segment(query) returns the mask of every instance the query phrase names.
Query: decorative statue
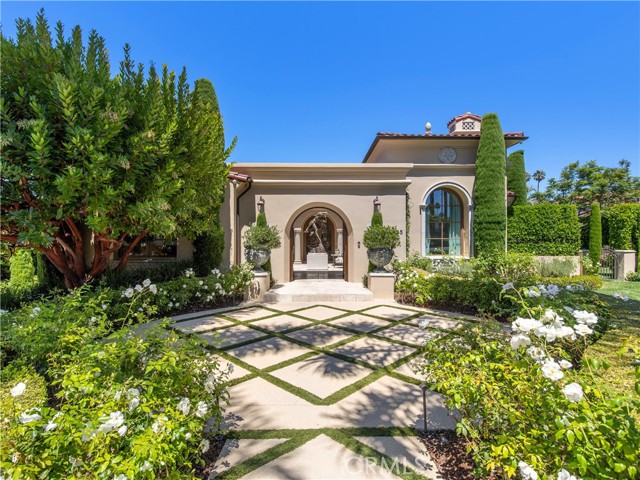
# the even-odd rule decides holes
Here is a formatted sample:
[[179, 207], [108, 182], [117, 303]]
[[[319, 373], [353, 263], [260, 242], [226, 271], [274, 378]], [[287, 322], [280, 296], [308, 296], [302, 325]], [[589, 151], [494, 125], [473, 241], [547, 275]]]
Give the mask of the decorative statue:
[[323, 244], [322, 238], [320, 234], [321, 230], [326, 230], [327, 212], [318, 212], [313, 218], [305, 230], [305, 234], [309, 234], [310, 244], [313, 239], [313, 244], [316, 240], [318, 244], [311, 248], [310, 253], [326, 253], [326, 250]]

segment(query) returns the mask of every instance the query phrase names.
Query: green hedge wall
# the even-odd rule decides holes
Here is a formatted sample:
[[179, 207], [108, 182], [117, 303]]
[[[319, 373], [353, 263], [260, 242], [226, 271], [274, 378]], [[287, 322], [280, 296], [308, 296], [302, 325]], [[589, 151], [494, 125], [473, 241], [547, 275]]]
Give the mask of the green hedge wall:
[[580, 225], [576, 207], [572, 205], [540, 204], [528, 206], [516, 206], [513, 210], [513, 214], [508, 221], [508, 250], [514, 252], [531, 253], [535, 255], [576, 255], [579, 251], [581, 242], [580, 235]]
[[610, 246], [615, 249], [628, 250], [636, 250], [638, 247], [638, 243], [640, 235], [640, 204], [620, 204], [612, 206], [608, 211], [609, 225], [609, 238]]

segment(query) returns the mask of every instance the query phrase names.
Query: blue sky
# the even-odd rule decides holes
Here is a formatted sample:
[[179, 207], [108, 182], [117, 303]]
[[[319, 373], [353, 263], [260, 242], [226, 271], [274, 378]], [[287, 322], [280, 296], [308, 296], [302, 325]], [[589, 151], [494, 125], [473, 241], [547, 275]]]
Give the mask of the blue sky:
[[639, 2], [501, 3], [315, 3], [115, 2], [1, 2], [3, 33], [13, 37], [16, 17], [33, 17], [42, 5], [50, 22], [62, 20], [68, 30], [79, 23], [87, 34], [93, 27], [106, 39], [114, 69], [122, 57], [122, 44], [131, 43], [134, 60], [167, 64], [175, 71], [186, 65], [191, 82], [203, 76], [213, 81], [217, 91], [228, 137], [239, 136], [232, 160], [238, 162], [360, 162], [377, 132], [424, 133], [424, 123], [431, 121], [434, 133], [444, 133], [451, 117], [469, 111], [479, 114], [498, 112], [504, 131], [523, 131], [531, 138], [523, 144], [528, 172], [540, 169], [555, 177], [568, 162], [594, 160], [613, 167], [623, 157], [631, 162], [634, 175], [640, 175], [640, 6]]

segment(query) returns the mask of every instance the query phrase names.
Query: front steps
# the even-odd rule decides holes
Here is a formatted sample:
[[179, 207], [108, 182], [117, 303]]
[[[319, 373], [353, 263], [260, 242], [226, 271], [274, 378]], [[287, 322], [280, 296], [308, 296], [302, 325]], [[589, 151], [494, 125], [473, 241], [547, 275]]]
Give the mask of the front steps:
[[264, 303], [290, 303], [305, 302], [309, 303], [328, 302], [370, 302], [374, 300], [373, 293], [369, 290], [359, 283], [350, 283], [343, 280], [296, 280], [292, 282], [284, 284], [277, 284], [264, 294]]

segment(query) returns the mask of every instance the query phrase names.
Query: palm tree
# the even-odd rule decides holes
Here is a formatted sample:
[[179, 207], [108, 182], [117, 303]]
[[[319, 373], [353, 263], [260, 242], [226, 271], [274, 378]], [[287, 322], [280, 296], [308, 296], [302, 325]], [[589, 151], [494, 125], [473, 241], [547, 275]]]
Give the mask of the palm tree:
[[539, 192], [539, 188], [540, 182], [544, 180], [546, 178], [546, 174], [544, 171], [540, 170], [536, 170], [533, 175], [533, 179], [538, 182], [537, 183], [537, 192]]

